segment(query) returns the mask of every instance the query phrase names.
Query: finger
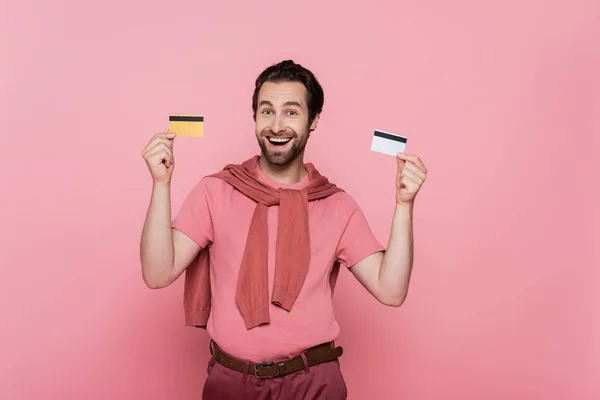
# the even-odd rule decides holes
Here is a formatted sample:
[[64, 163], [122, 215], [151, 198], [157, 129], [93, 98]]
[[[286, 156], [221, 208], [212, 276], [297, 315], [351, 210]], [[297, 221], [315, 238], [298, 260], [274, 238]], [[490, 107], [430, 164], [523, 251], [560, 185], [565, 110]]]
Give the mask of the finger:
[[402, 171], [401, 174], [402, 178], [403, 177], [405, 176], [410, 178], [414, 181], [420, 184], [422, 184], [424, 180], [424, 179], [415, 172], [411, 170], [410, 170], [405, 167]]
[[152, 147], [156, 142], [161, 140], [163, 139], [168, 141], [172, 143], [176, 135], [174, 132], [172, 132], [166, 131], [168, 132], [163, 132], [155, 134], [145, 147], [143, 151], [144, 152], [148, 149]]
[[153, 137], [159, 137], [172, 139], [176, 137], [176, 133], [169, 130], [168, 130], [165, 132], [158, 133]]
[[398, 174], [396, 181], [396, 187], [399, 188], [417, 188], [422, 184], [422, 180], [419, 177], [402, 174], [404, 175]]
[[164, 164], [166, 168], [170, 168], [173, 164], [173, 160], [168, 152], [161, 150], [154, 155], [152, 161], [153, 165], [158, 166], [162, 164]]
[[157, 146], [158, 149], [162, 149], [163, 150], [168, 154], [170, 163], [173, 163], [174, 161], [174, 156], [171, 148], [163, 143], [159, 143]]
[[406, 175], [402, 177], [401, 177], [400, 181], [401, 187], [402, 187], [413, 190], [417, 190], [420, 186], [420, 184], [411, 177]]
[[398, 153], [398, 157], [404, 160], [414, 164], [418, 167], [425, 173], [427, 173], [427, 170], [425, 166], [421, 160], [418, 156], [412, 154], [402, 153]]
[[168, 167], [171, 163], [169, 159], [169, 155], [164, 151], [160, 150], [153, 153], [148, 157], [147, 161], [150, 166], [150, 168], [155, 168], [164, 165], [168, 168]]
[[396, 158], [397, 162], [398, 170], [400, 170], [406, 165], [406, 161], [399, 157]]
[[411, 163], [405, 163], [407, 164], [403, 167], [402, 171], [409, 171], [417, 176], [422, 180], [424, 181], [426, 178], [426, 173], [424, 172], [419, 168], [415, 165]]
[[170, 149], [172, 149], [173, 145], [171, 140], [165, 138], [159, 137], [154, 137], [149, 143], [146, 147], [143, 152], [143, 154], [148, 154], [152, 152], [161, 144], [166, 146]]
[[149, 153], [147, 158], [150, 163], [151, 164], [155, 165], [159, 165], [163, 161], [168, 159], [169, 163], [173, 161], [173, 156], [169, 149], [165, 147], [160, 147], [153, 150], [153, 151]]
[[159, 165], [164, 162], [168, 168], [173, 162], [174, 164], [174, 160], [172, 152], [165, 146], [157, 147], [153, 152], [149, 153], [148, 158], [149, 162], [153, 165]]
[[171, 139], [161, 137], [157, 137], [152, 140], [154, 143], [156, 145], [160, 143], [164, 144], [165, 145], [170, 148], [172, 148], [173, 144], [173, 140]]

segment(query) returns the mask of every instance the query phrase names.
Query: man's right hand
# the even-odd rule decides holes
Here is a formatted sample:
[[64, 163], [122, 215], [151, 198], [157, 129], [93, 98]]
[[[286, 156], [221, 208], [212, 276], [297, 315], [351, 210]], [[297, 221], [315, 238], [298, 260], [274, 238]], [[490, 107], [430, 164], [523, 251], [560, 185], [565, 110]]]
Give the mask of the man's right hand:
[[174, 167], [173, 145], [173, 141], [176, 135], [174, 132], [166, 132], [157, 134], [153, 137], [142, 151], [142, 155], [149, 169], [155, 184], [168, 184], [170, 183]]

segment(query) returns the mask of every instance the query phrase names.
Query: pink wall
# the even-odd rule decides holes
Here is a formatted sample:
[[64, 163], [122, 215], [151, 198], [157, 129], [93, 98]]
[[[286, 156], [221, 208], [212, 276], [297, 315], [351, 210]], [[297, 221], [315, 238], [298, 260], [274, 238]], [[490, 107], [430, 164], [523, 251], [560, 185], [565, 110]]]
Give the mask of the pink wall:
[[451, 1], [368, 2], [352, 7], [346, 2], [125, 2], [39, 2], [3, 0], [0, 5], [0, 117], [3, 170], [0, 204], [0, 260], [3, 278], [0, 293], [0, 399], [198, 399], [205, 376], [208, 339], [204, 331], [183, 327], [181, 281], [162, 291], [149, 291], [141, 280], [137, 246], [152, 184], [139, 152], [152, 134], [165, 128], [168, 113], [204, 112], [206, 138], [178, 140], [173, 196], [176, 210], [196, 179], [231, 162], [240, 161], [257, 151], [250, 106], [253, 80], [264, 66], [291, 57], [314, 70], [326, 89], [325, 111], [307, 155], [326, 175], [356, 197], [383, 243], [387, 242], [393, 203], [395, 159], [368, 151], [374, 127], [407, 134], [409, 152], [419, 153], [431, 173], [416, 206], [416, 262], [409, 298], [400, 310], [381, 307], [348, 273], [342, 274], [335, 302], [343, 332], [339, 340], [346, 350], [342, 361], [351, 399], [561, 399], [599, 400], [599, 298], [597, 228], [597, 180], [591, 157], [599, 132], [600, 10], [597, 0], [504, 2]]

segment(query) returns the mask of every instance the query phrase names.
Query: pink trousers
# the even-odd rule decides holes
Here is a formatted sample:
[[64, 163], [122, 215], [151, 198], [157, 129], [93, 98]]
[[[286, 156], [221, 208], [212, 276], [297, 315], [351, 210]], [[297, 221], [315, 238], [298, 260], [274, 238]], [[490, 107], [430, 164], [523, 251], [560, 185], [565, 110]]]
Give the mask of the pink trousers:
[[202, 400], [236, 400], [240, 399], [249, 400], [347, 400], [347, 388], [341, 372], [339, 361], [337, 360], [316, 365], [303, 370], [279, 377], [266, 379], [257, 378], [251, 373], [246, 374], [232, 370], [217, 363], [215, 359], [211, 357], [207, 367], [208, 376], [204, 386]]

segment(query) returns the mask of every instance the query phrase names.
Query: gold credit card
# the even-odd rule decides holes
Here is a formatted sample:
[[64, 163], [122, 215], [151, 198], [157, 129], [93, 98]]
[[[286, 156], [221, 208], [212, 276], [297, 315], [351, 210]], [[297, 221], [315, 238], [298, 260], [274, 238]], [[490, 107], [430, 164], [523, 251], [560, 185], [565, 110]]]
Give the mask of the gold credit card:
[[203, 129], [204, 117], [201, 115], [170, 115], [169, 118], [169, 132], [175, 132], [177, 136], [198, 137], [203, 137]]

